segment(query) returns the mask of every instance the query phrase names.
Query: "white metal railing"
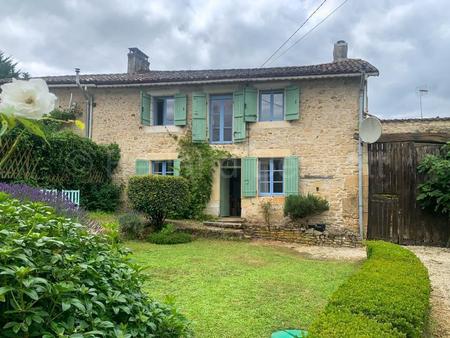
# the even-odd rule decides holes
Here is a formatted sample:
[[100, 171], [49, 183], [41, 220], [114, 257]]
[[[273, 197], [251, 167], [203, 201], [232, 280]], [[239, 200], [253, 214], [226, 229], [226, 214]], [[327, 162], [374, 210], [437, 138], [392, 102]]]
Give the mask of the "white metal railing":
[[[74, 204], [78, 206], [80, 205], [80, 190], [61, 190], [61, 192], [63, 196]], [[57, 194], [59, 190], [55, 189], [42, 189], [43, 192], [51, 194]]]

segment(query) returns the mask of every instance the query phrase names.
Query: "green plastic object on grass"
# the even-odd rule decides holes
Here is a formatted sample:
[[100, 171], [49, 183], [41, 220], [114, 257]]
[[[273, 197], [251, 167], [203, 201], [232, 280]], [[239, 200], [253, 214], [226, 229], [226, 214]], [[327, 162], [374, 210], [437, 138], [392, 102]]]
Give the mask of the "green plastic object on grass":
[[302, 338], [307, 337], [308, 333], [306, 330], [280, 330], [282, 331], [277, 331], [273, 333], [272, 332], [271, 338]]

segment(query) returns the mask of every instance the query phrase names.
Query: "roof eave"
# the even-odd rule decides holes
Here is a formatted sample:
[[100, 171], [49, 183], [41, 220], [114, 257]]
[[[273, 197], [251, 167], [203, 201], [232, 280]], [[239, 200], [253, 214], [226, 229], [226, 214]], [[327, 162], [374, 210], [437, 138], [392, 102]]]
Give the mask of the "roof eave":
[[[204, 84], [236, 83], [237, 82], [256, 82], [277, 81], [296, 80], [313, 79], [349, 77], [360, 77], [362, 73], [344, 73], [342, 74], [333, 74], [311, 75], [276, 77], [267, 77], [245, 78], [223, 79], [202, 80], [180, 81], [152, 82], [117, 83], [85, 84], [81, 83], [82, 86], [103, 88], [110, 87], [108, 88], [119, 87], [139, 87], [160, 86], [181, 85]], [[48, 83], [49, 87], [54, 88], [77, 87], [76, 83], [68, 83], [54, 84]], [[367, 72], [365, 76], [378, 76], [380, 72], [376, 71], [377, 72]]]

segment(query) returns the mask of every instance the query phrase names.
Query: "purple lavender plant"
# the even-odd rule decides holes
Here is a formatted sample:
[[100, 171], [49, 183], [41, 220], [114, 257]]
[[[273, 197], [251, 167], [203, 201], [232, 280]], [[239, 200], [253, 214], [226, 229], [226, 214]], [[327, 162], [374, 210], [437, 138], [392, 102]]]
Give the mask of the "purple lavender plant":
[[7, 193], [12, 197], [23, 201], [42, 202], [52, 206], [58, 214], [74, 219], [80, 222], [84, 221], [87, 217], [85, 211], [72, 202], [60, 192], [54, 191], [44, 190], [23, 184], [15, 184], [1, 183], [0, 181], [0, 191]]

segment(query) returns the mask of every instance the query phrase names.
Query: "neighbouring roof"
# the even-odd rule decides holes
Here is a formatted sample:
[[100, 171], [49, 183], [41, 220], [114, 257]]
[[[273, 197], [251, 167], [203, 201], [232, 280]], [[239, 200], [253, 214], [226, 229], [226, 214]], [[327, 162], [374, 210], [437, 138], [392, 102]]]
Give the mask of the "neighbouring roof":
[[[132, 74], [125, 73], [101, 74], [92, 74], [80, 75], [80, 82], [84, 85], [112, 86], [143, 85], [181, 83], [195, 83], [234, 82], [254, 80], [270, 80], [295, 78], [357, 76], [363, 71], [368, 75], [378, 76], [378, 70], [368, 62], [360, 59], [347, 59], [341, 61], [323, 64], [314, 65], [283, 67], [239, 69], [186, 70], [168, 71], [151, 70], [147, 72]], [[65, 75], [61, 76], [55, 76], [41, 77], [47, 82], [49, 86], [62, 86], [75, 84], [75, 75]]]
[[384, 123], [392, 123], [411, 122], [424, 122], [443, 121], [450, 121], [450, 117], [428, 117], [424, 118], [414, 118], [394, 119], [381, 119], [381, 122]]

